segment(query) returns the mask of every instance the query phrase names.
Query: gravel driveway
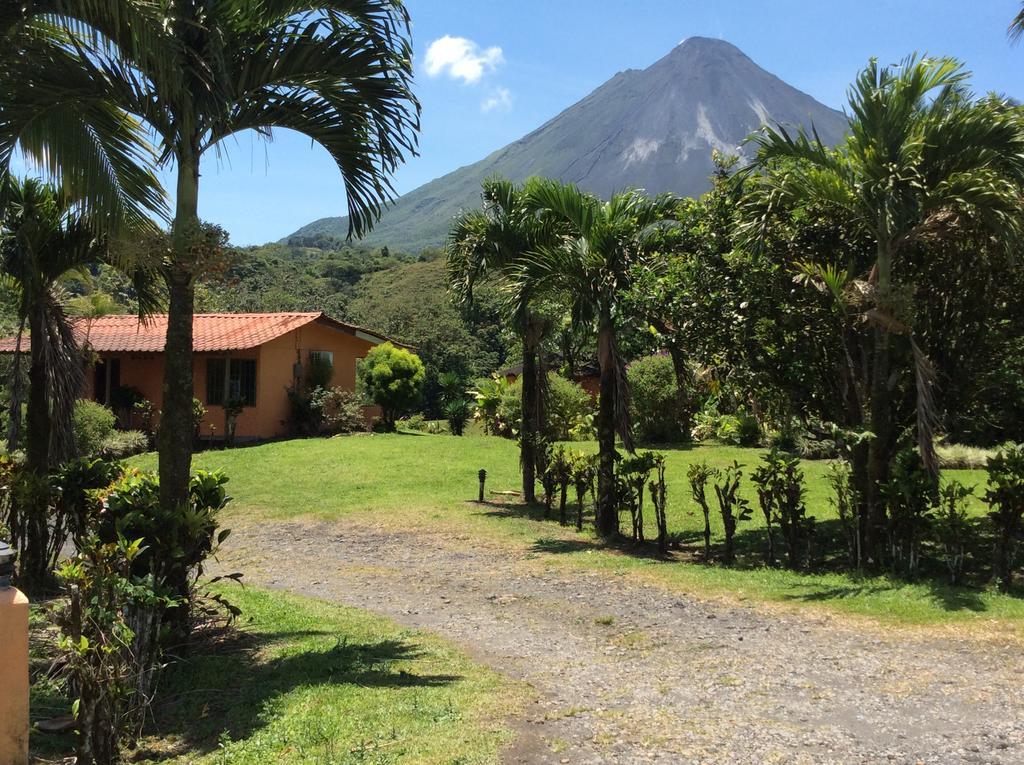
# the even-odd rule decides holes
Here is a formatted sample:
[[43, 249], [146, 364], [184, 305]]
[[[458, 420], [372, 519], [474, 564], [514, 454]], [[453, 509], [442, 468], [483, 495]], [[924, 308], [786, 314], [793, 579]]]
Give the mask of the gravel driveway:
[[[1019, 646], [896, 630], [884, 631], [838, 617], [732, 605], [668, 591], [605, 573], [575, 572], [546, 562], [547, 554], [424, 531], [398, 531], [347, 521], [340, 523], [277, 523], [236, 528], [221, 559], [227, 567], [243, 569], [249, 582], [352, 605], [387, 615], [403, 625], [431, 630], [457, 643], [476, 659], [535, 688], [538, 700], [511, 724], [519, 736], [505, 756], [506, 763], [720, 763], [761, 765], [765, 763], [1024, 763], [1024, 661]], [[272, 568], [263, 556], [272, 550]]]

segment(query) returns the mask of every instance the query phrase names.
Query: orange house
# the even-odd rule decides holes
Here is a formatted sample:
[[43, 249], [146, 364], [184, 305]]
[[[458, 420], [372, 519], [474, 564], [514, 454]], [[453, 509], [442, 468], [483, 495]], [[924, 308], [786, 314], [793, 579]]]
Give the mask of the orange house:
[[[355, 391], [357, 362], [374, 346], [390, 340], [384, 335], [330, 318], [322, 313], [195, 314], [193, 325], [193, 394], [208, 410], [200, 427], [200, 438], [223, 437], [225, 422], [223, 403], [234, 400], [244, 403], [234, 431], [238, 439], [269, 439], [290, 434], [288, 391], [301, 383], [311, 357], [327, 358], [333, 366], [331, 386]], [[115, 389], [132, 388], [149, 400], [158, 411], [162, 406], [162, 388], [167, 315], [154, 315], [141, 324], [136, 316], [117, 315], [75, 322], [75, 333], [80, 345], [89, 347], [97, 359], [87, 372], [84, 396], [108, 405]], [[15, 339], [0, 340], [0, 353], [14, 351]], [[366, 407], [368, 419], [377, 413], [375, 407]]]

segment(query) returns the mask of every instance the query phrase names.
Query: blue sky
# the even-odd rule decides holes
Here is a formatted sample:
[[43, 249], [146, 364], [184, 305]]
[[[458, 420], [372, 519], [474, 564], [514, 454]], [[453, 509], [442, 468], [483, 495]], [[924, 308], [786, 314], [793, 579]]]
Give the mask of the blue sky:
[[[871, 55], [892, 63], [915, 51], [959, 57], [974, 73], [973, 86], [1024, 99], [1024, 45], [1010, 46], [1004, 31], [1020, 4], [1015, 0], [861, 0], [856, 3], [822, 0], [638, 0], [522, 0], [500, 3], [487, 0], [407, 0], [413, 23], [417, 92], [423, 107], [420, 156], [410, 160], [396, 175], [395, 186], [401, 194], [456, 168], [475, 161], [532, 130], [590, 92], [621, 69], [647, 67], [686, 37], [698, 35], [728, 39], [764, 68], [831, 107], [842, 108], [846, 86]], [[345, 214], [344, 193], [338, 174], [325, 153], [297, 135], [279, 133], [270, 145], [245, 136], [229, 145], [226, 159], [206, 158], [200, 193], [200, 215], [227, 228], [236, 244], [256, 244], [276, 239], [319, 217]], [[428, 61], [431, 44], [446, 37], [435, 49]]]

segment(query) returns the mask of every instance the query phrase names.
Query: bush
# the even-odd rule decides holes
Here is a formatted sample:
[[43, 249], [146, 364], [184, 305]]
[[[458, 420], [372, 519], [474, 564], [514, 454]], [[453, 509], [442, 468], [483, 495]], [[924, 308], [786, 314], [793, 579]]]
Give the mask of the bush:
[[631, 414], [636, 438], [641, 441], [665, 443], [671, 443], [688, 440], [690, 436], [692, 412], [685, 411], [678, 386], [673, 363], [667, 355], [659, 354], [644, 357], [630, 364], [627, 370], [627, 376], [632, 395]]
[[973, 495], [973, 490], [954, 480], [941, 488], [933, 526], [939, 548], [950, 575], [951, 584], [956, 585], [960, 583], [965, 566], [967, 551], [973, 540], [973, 532], [968, 518], [967, 499]]
[[739, 522], [747, 520], [751, 517], [751, 511], [748, 500], [738, 495], [740, 485], [742, 477], [742, 465], [735, 461], [732, 465], [715, 473], [716, 481], [714, 486], [723, 522], [725, 541], [722, 561], [728, 565], [734, 562], [734, 537]]
[[[550, 440], [585, 440], [589, 435], [588, 429], [579, 427], [581, 422], [594, 417], [594, 403], [590, 395], [577, 384], [554, 372], [549, 372], [546, 417], [543, 435]], [[521, 429], [522, 415], [522, 378], [503, 389], [491, 429], [492, 433], [512, 438], [517, 437]]]
[[1024, 533], [1024, 445], [1009, 444], [1000, 449], [988, 461], [988, 488], [984, 496], [990, 507], [989, 518], [996, 531], [996, 540], [994, 572], [1003, 591], [1010, 590], [1020, 540]]
[[594, 402], [590, 395], [578, 384], [554, 372], [548, 372], [547, 416], [547, 437], [553, 440], [573, 440], [573, 430], [581, 419], [594, 412]]
[[144, 547], [133, 563], [132, 574], [139, 577], [151, 576], [162, 596], [176, 601], [177, 605], [159, 617], [159, 621], [167, 624], [172, 638], [182, 640], [189, 634], [193, 615], [199, 601], [195, 586], [203, 571], [203, 563], [228, 536], [228, 530], [218, 531], [218, 515], [229, 500], [224, 487], [228, 479], [222, 472], [197, 471], [190, 481], [190, 503], [185, 508], [166, 508], [160, 503], [158, 478], [153, 474], [137, 471], [129, 471], [98, 495], [104, 510], [98, 515], [97, 536], [102, 543], [113, 543], [120, 539], [143, 539]]
[[412, 352], [386, 342], [371, 349], [359, 365], [360, 381], [370, 399], [382, 408], [384, 428], [389, 431], [394, 431], [396, 418], [404, 412], [412, 408], [419, 401], [425, 380], [425, 371], [422, 361]]
[[707, 401], [702, 409], [695, 417], [695, 424], [693, 430], [693, 437], [699, 440], [716, 439], [726, 444], [738, 446], [756, 446], [761, 440], [761, 430], [757, 419], [742, 409], [732, 414], [721, 414], [718, 409], [718, 401], [712, 398]]
[[752, 473], [752, 480], [756, 486], [760, 506], [765, 517], [768, 538], [767, 561], [772, 566], [775, 561], [773, 522], [781, 530], [787, 549], [788, 568], [796, 570], [810, 559], [810, 547], [814, 529], [814, 518], [806, 514], [804, 476], [799, 466], [799, 458], [785, 455], [775, 448], [763, 457], [763, 464]]
[[99, 455], [104, 442], [114, 431], [116, 418], [112, 410], [94, 401], [80, 398], [75, 404], [73, 415], [73, 424], [74, 438], [77, 451], [82, 457], [91, 457]]
[[485, 434], [509, 436], [498, 422], [498, 417], [506, 394], [513, 385], [506, 378], [494, 372], [491, 377], [478, 380], [474, 388], [469, 391], [470, 395], [475, 399], [476, 406], [474, 417], [482, 422]]
[[122, 746], [140, 733], [149, 701], [148, 687], [140, 688], [140, 678], [150, 678], [158, 659], [156, 652], [138, 652], [141, 635], [132, 615], [168, 604], [154, 592], [152, 578], [135, 575], [133, 569], [142, 551], [142, 540], [129, 541], [121, 538], [104, 544], [94, 538], [61, 567], [58, 574], [67, 596], [64, 605], [52, 614], [59, 631], [59, 645], [76, 698], [74, 704], [77, 732], [76, 745], [77, 761], [83, 763], [120, 763]]
[[403, 420], [402, 423], [403, 428], [409, 430], [417, 432], [427, 432], [427, 421], [425, 417], [422, 413], [417, 413]]
[[106, 459], [121, 459], [148, 451], [150, 447], [149, 437], [143, 431], [130, 430], [126, 431], [115, 431], [103, 441], [99, 455]]
[[469, 399], [462, 397], [445, 402], [442, 409], [444, 415], [447, 420], [451, 434], [457, 436], [463, 436], [465, 428], [472, 415], [472, 405]]
[[920, 548], [930, 524], [930, 513], [938, 499], [932, 478], [926, 470], [916, 449], [908, 448], [898, 453], [892, 463], [889, 480], [882, 488], [886, 509], [886, 529], [893, 572], [901, 570], [911, 577], [917, 573], [920, 563]]

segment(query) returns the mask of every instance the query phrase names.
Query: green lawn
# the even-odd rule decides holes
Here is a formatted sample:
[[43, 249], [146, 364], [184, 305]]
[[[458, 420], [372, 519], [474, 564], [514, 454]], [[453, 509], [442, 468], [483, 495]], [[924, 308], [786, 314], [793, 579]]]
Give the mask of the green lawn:
[[[305, 516], [327, 519], [362, 513], [387, 524], [450, 524], [472, 533], [522, 547], [544, 563], [602, 568], [647, 578], [699, 594], [724, 594], [759, 600], [807, 604], [904, 623], [931, 623], [997, 620], [1014, 629], [1024, 624], [1024, 599], [977, 588], [950, 588], [943, 583], [941, 572], [919, 584], [881, 578], [866, 579], [828, 570], [841, 551], [840, 532], [828, 499], [824, 462], [805, 462], [808, 507], [818, 520], [819, 545], [825, 559], [825, 570], [811, 575], [761, 567], [764, 533], [759, 511], [741, 527], [736, 539], [741, 561], [737, 568], [655, 560], [626, 545], [612, 551], [598, 544], [589, 530], [581, 537], [541, 518], [540, 510], [512, 503], [501, 507], [482, 507], [466, 502], [476, 498], [478, 469], [488, 470], [488, 490], [512, 490], [518, 487], [518, 453], [515, 443], [497, 438], [410, 434], [397, 434], [291, 441], [196, 455], [196, 467], [223, 468], [231, 478], [229, 489], [235, 498], [228, 517], [278, 519]], [[681, 533], [687, 545], [696, 548], [704, 520], [690, 496], [686, 473], [687, 465], [700, 459], [719, 467], [737, 460], [745, 465], [744, 493], [757, 507], [749, 476], [763, 450], [701, 444], [692, 448], [666, 448], [670, 531]], [[983, 486], [984, 471], [947, 471], [944, 476]], [[720, 542], [721, 519], [712, 515], [715, 542]], [[154, 467], [155, 457], [148, 455], [136, 461], [140, 466]], [[593, 450], [593, 443], [573, 447]]]
[[[201, 650], [186, 662], [171, 666], [162, 678], [149, 735], [142, 740], [133, 761], [237, 765], [274, 763], [413, 763], [425, 765], [492, 763], [510, 734], [503, 726], [504, 717], [525, 697], [521, 688], [474, 664], [447, 643], [359, 610], [249, 587], [229, 587], [221, 591], [243, 609], [242, 632], [229, 641]], [[32, 749], [54, 755], [71, 747], [69, 736], [51, 737], [35, 734]]]

